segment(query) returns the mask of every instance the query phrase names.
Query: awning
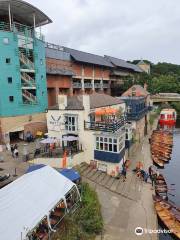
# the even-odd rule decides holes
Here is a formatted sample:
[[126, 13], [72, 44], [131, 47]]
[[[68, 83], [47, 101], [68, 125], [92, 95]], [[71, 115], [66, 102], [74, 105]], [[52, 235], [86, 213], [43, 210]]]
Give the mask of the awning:
[[9, 131], [10, 132], [19, 132], [24, 131], [24, 126], [20, 126], [20, 127], [15, 128]]
[[112, 108], [107, 108], [103, 109], [100, 109], [95, 111], [95, 115], [113, 115], [117, 113], [118, 109]]
[[64, 199], [66, 194], [74, 187], [77, 189], [76, 185], [71, 181], [55, 170], [49, 166], [46, 166], [42, 168], [24, 175], [0, 190], [0, 238], [3, 240], [26, 240], [28, 232], [35, 228], [37, 225], [59, 202]]
[[42, 139], [44, 140], [40, 141], [40, 143], [45, 144], [50, 144], [58, 142], [57, 141], [57, 139], [53, 138], [45, 138], [47, 139]]
[[78, 172], [73, 169], [65, 169], [67, 168], [60, 170], [57, 171], [61, 172], [59, 173], [63, 175], [69, 179], [74, 182], [80, 179], [80, 176]]

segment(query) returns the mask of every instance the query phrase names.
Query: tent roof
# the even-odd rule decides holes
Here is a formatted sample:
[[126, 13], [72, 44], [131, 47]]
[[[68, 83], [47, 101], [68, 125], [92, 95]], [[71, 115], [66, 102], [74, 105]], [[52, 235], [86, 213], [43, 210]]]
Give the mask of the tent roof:
[[63, 169], [58, 171], [60, 172], [60, 173], [72, 181], [76, 181], [80, 179], [80, 176], [78, 172], [73, 169]]
[[42, 219], [46, 215], [48, 215], [50, 210], [54, 208], [61, 199], [63, 199], [66, 194], [75, 184], [71, 181], [55, 170], [49, 166], [45, 166], [37, 170], [24, 175], [5, 187], [0, 190], [0, 211], [1, 215], [0, 220], [0, 233], [1, 239], [6, 240], [20, 240], [22, 235], [22, 240], [25, 240], [27, 233], [35, 227]]

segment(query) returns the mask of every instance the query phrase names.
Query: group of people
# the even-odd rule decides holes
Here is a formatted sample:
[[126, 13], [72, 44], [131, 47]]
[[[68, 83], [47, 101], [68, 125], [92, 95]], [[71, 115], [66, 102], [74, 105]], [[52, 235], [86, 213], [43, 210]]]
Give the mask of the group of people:
[[148, 179], [150, 179], [152, 186], [153, 187], [154, 187], [156, 180], [157, 176], [158, 178], [159, 173], [156, 167], [152, 165], [148, 168], [148, 172], [143, 169], [143, 165], [142, 162], [138, 162], [135, 169], [132, 170], [136, 173], [137, 177], [138, 177], [147, 183], [148, 181]]
[[18, 158], [19, 155], [18, 146], [17, 144], [12, 145], [14, 144], [11, 144], [11, 153], [14, 158]]

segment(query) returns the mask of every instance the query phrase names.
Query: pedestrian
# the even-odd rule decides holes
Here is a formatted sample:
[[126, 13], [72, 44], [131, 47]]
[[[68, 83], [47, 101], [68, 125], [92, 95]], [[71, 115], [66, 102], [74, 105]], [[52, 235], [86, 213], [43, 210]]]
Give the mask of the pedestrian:
[[123, 163], [122, 174], [123, 178], [123, 182], [125, 182], [127, 173], [126, 167], [125, 167]]
[[10, 149], [11, 147], [11, 152], [13, 158], [14, 156], [14, 145], [12, 143]]
[[157, 175], [154, 171], [151, 176], [152, 188], [155, 186], [156, 180], [157, 179]]
[[14, 150], [14, 156], [17, 160], [19, 154], [18, 151], [18, 149], [16, 147]]
[[151, 165], [148, 170], [150, 179], [152, 178], [152, 172], [153, 174], [152, 166], [153, 165]]

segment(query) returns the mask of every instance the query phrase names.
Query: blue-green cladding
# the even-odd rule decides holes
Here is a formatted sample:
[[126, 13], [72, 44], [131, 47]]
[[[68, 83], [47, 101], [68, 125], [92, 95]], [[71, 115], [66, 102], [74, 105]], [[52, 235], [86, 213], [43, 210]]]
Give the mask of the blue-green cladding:
[[[22, 95], [21, 82], [20, 65], [18, 47], [18, 42], [17, 35], [12, 32], [0, 31], [0, 116], [3, 117], [30, 114], [44, 112], [47, 107], [47, 97], [46, 74], [45, 49], [44, 42], [35, 38], [34, 40], [35, 72], [36, 89], [37, 102], [33, 104], [24, 104], [23, 102]], [[13, 97], [13, 101], [10, 101], [10, 96]], [[10, 64], [8, 61], [10, 58]]]

